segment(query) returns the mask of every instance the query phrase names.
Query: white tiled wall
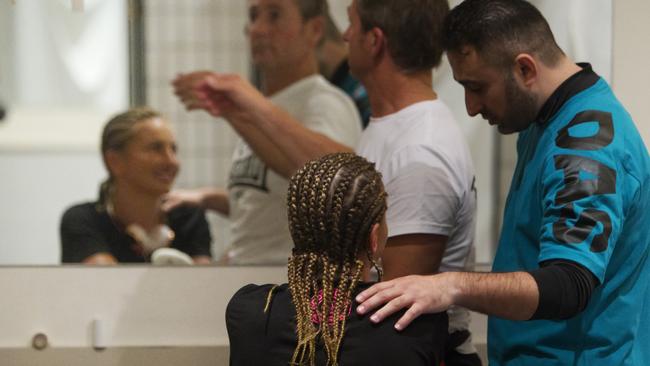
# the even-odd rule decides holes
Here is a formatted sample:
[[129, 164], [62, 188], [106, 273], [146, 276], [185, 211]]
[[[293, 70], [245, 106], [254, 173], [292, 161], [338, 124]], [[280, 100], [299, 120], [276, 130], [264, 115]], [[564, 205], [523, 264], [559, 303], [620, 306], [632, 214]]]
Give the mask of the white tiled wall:
[[[186, 112], [173, 94], [170, 82], [178, 73], [203, 70], [240, 74], [249, 77], [249, 60], [247, 52], [247, 44], [243, 31], [246, 18], [246, 2], [238, 0], [196, 0], [188, 1], [166, 0], [144, 0], [146, 78], [147, 82], [146, 92], [148, 104], [166, 115], [175, 127], [179, 149], [179, 158], [182, 165], [176, 187], [189, 188], [208, 186], [226, 186], [230, 164], [230, 158], [234, 145], [235, 135], [225, 121], [215, 119], [202, 112]], [[217, 256], [228, 242], [229, 232], [226, 220], [212, 213], [209, 217], [213, 228], [214, 252]]]

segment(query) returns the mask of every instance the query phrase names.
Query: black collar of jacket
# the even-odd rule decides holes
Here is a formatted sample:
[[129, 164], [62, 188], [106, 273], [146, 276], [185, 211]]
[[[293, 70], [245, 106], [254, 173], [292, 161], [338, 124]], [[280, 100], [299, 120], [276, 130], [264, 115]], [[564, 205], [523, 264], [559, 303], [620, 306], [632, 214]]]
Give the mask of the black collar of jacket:
[[600, 78], [592, 69], [591, 65], [588, 63], [577, 63], [583, 69], [571, 76], [560, 85], [551, 95], [544, 104], [537, 115], [536, 122], [541, 125], [545, 125], [560, 109], [570, 98], [594, 85]]

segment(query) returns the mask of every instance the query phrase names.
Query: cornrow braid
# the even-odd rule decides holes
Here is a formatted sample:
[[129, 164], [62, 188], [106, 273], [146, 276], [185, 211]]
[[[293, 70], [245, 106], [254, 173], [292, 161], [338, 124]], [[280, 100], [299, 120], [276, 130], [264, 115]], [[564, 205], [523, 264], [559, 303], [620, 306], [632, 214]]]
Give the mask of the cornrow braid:
[[339, 350], [345, 333], [345, 326], [352, 302], [352, 296], [362, 276], [364, 263], [358, 258], [369, 250], [368, 241], [373, 225], [380, 222], [386, 210], [386, 197], [380, 175], [368, 161], [351, 153], [334, 153], [310, 162], [294, 174], [290, 181], [287, 198], [289, 223], [294, 246], [288, 267], [288, 278], [292, 301], [296, 311], [296, 332], [298, 340], [290, 365], [315, 365], [317, 343], [323, 342], [328, 365], [338, 365]]

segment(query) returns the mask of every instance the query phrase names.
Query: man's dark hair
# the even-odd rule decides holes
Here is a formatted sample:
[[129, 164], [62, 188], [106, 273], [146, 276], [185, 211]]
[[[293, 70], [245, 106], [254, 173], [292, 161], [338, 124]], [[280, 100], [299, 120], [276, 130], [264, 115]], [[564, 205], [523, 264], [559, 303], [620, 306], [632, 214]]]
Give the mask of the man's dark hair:
[[[306, 21], [318, 17], [323, 17], [326, 22], [329, 15], [329, 8], [327, 0], [294, 0], [294, 2], [297, 6], [304, 21]], [[319, 39], [319, 45], [325, 42], [325, 34]]]
[[318, 16], [322, 16], [326, 17], [329, 12], [329, 9], [327, 0], [294, 0], [300, 11], [301, 15], [303, 19], [308, 20]]
[[441, 42], [442, 38], [442, 28], [445, 16], [449, 13], [448, 0], [357, 0], [357, 9], [363, 30], [368, 31], [375, 27], [381, 29], [387, 38], [388, 50], [396, 65], [405, 73], [427, 70], [440, 65], [443, 50]]
[[506, 68], [511, 66], [518, 54], [527, 53], [539, 57], [546, 66], [554, 66], [564, 54], [557, 44], [548, 23], [538, 9], [525, 0], [466, 0], [450, 11], [445, 21], [443, 36], [443, 46], [446, 51], [459, 51], [466, 46], [472, 46], [485, 61], [494, 66]]

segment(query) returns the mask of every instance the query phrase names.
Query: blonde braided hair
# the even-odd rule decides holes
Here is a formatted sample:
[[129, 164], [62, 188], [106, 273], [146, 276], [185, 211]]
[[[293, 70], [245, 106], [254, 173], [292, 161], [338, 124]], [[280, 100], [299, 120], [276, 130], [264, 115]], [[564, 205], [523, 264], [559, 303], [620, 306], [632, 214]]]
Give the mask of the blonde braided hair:
[[[361, 278], [364, 263], [357, 258], [368, 250], [368, 241], [373, 225], [380, 222], [386, 210], [386, 197], [380, 175], [368, 161], [351, 153], [335, 153], [310, 162], [293, 175], [290, 181], [287, 200], [289, 224], [294, 246], [288, 267], [288, 278], [292, 301], [296, 311], [296, 332], [298, 340], [290, 365], [315, 365], [317, 342], [323, 342], [327, 359], [327, 365], [338, 365], [338, 354], [345, 331], [346, 320], [352, 301], [352, 296]], [[322, 294], [322, 301], [314, 308], [312, 302]]]

